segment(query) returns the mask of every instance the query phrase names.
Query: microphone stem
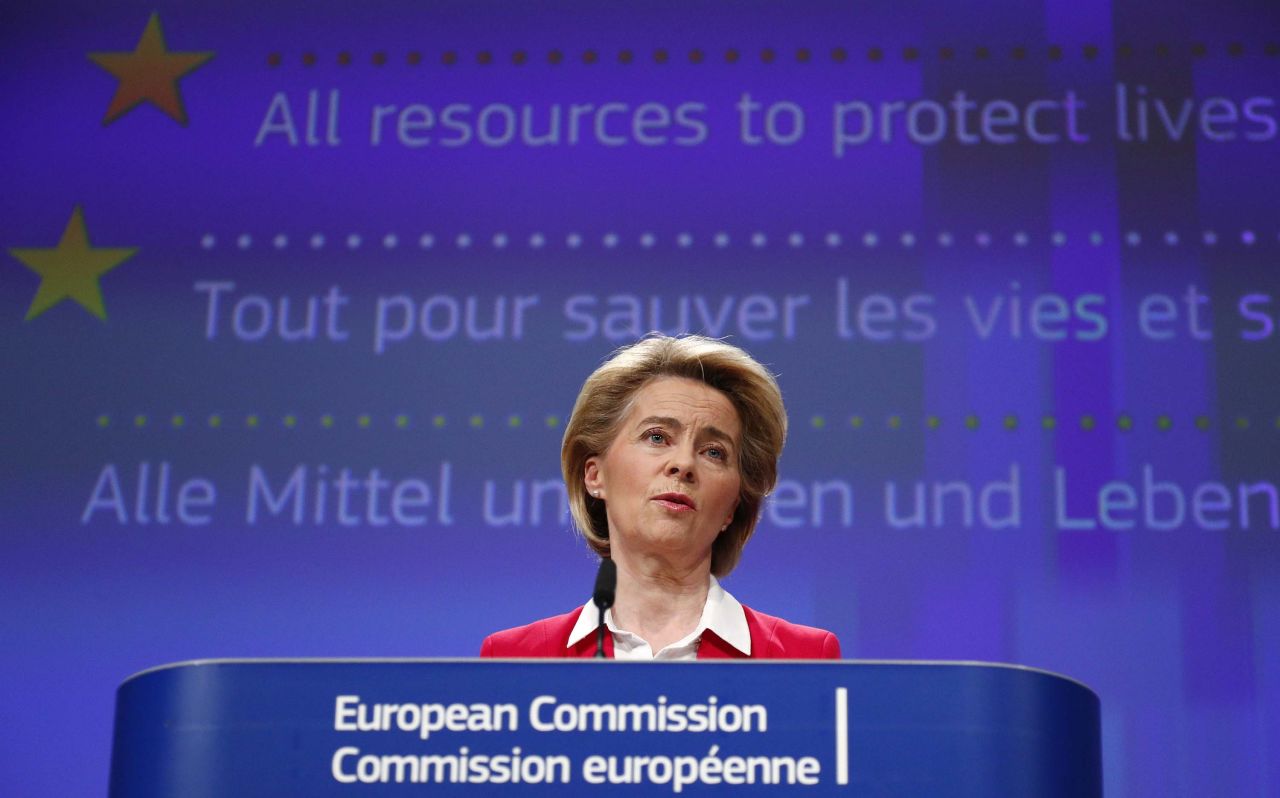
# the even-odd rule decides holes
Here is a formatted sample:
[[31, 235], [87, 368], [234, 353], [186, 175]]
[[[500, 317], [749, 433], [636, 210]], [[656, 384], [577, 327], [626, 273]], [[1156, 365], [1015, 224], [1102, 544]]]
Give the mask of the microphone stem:
[[605, 634], [606, 628], [604, 618], [605, 609], [601, 606], [597, 605], [598, 618], [597, 639], [597, 650], [595, 654], [595, 658], [605, 658]]

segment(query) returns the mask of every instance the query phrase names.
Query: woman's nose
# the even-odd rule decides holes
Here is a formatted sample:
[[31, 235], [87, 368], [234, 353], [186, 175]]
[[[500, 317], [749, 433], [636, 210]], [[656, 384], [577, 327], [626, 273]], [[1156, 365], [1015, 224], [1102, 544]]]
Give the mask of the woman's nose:
[[694, 472], [691, 465], [676, 458], [667, 466], [667, 472], [668, 476], [676, 477], [684, 481], [692, 481], [694, 478]]

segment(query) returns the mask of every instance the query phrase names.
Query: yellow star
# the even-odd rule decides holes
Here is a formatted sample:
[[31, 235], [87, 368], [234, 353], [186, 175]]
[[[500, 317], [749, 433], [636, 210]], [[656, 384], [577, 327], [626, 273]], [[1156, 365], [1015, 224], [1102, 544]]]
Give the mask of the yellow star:
[[145, 100], [150, 102], [182, 125], [187, 126], [187, 117], [178, 88], [178, 80], [214, 56], [214, 52], [172, 52], [167, 50], [158, 13], [153, 12], [133, 52], [93, 52], [88, 54], [89, 59], [121, 80], [102, 123], [106, 126]]
[[71, 298], [100, 319], [107, 320], [98, 277], [136, 254], [138, 248], [94, 248], [90, 246], [81, 208], [76, 206], [56, 248], [14, 248], [9, 250], [10, 254], [40, 276], [41, 282], [25, 318], [29, 321], [65, 299]]

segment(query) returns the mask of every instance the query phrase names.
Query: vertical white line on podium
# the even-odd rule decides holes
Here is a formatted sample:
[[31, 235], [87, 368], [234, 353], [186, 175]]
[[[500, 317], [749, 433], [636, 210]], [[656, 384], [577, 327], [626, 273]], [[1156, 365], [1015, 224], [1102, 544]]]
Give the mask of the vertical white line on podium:
[[838, 687], [835, 694], [836, 702], [836, 718], [835, 735], [836, 757], [836, 784], [841, 785], [849, 784], [848, 767], [848, 705], [847, 687]]

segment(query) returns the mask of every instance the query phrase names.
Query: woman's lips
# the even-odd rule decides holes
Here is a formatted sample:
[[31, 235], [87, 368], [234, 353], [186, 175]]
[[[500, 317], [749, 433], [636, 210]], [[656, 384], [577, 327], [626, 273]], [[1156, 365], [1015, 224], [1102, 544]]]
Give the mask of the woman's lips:
[[653, 497], [652, 500], [658, 503], [666, 509], [678, 512], [696, 510], [696, 504], [691, 497], [680, 493], [672, 492], [668, 492]]

